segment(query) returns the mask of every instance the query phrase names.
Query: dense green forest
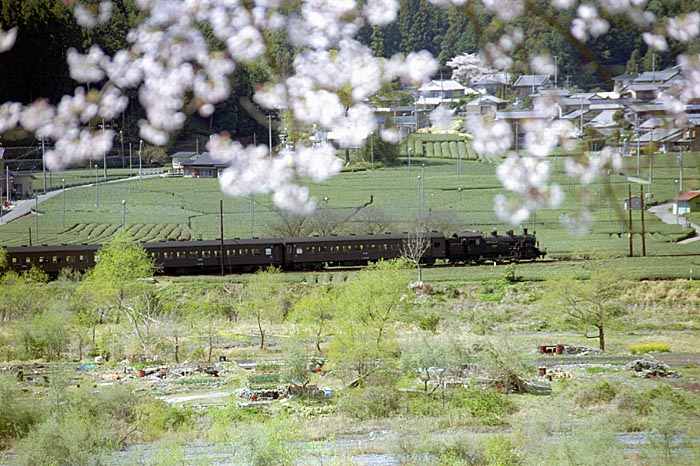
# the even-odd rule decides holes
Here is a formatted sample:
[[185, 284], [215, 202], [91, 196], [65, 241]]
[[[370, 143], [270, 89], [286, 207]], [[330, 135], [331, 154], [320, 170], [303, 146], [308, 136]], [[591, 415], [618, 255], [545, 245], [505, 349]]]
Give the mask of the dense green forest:
[[[524, 37], [521, 47], [513, 53], [513, 75], [529, 72], [529, 56], [543, 51], [557, 56], [560, 82], [583, 90], [611, 88], [611, 78], [616, 75], [664, 68], [675, 64], [675, 57], [689, 47], [691, 52], [698, 52], [700, 45], [696, 42], [689, 45], [671, 41], [667, 52], [662, 55], [647, 48], [636, 27], [627, 20], [607, 16], [611, 26], [610, 33], [588, 41], [584, 48], [574, 40], [566, 26], [575, 14], [575, 10], [554, 10], [548, 1], [528, 0], [523, 3], [528, 14], [511, 23], [506, 23], [485, 10], [480, 2], [467, 2], [461, 7], [440, 8], [425, 0], [399, 0], [399, 15], [395, 22], [383, 27], [364, 27], [359, 38], [377, 55], [385, 57], [425, 49], [438, 57], [442, 67], [440, 74], [447, 78], [452, 70], [444, 64], [456, 55], [479, 52], [485, 44], [508, 32]], [[112, 20], [91, 30], [82, 29], [77, 25], [69, 7], [62, 0], [1, 0], [0, 5], [0, 22], [4, 28], [18, 27], [19, 33], [15, 47], [0, 56], [0, 100], [27, 103], [43, 97], [54, 103], [77, 86], [69, 77], [65, 52], [72, 47], [85, 52], [93, 42], [110, 54], [127, 46], [127, 31], [138, 22], [140, 13], [132, 0], [113, 0]], [[208, 134], [225, 130], [238, 139], [267, 140], [264, 114], [251, 119], [252, 88], [275, 74], [283, 75], [291, 66], [295, 51], [284, 39], [285, 35], [278, 32], [267, 34], [268, 56], [276, 69], [272, 70], [253, 64], [238, 69], [232, 79], [232, 98], [218, 106], [213, 116], [207, 119], [193, 114], [184, 128], [168, 149], [178, 150], [194, 149], [194, 139], [199, 136], [205, 141]], [[137, 122], [144, 115], [134, 90], [129, 108], [120, 121], [111, 122], [113, 127], [124, 132], [126, 143], [138, 144]], [[670, 2], [651, 0], [648, 7], [660, 19], [700, 9], [700, 0], [685, 0]], [[299, 2], [284, 2], [284, 9], [299, 9]], [[7, 143], [14, 135], [5, 135]]]

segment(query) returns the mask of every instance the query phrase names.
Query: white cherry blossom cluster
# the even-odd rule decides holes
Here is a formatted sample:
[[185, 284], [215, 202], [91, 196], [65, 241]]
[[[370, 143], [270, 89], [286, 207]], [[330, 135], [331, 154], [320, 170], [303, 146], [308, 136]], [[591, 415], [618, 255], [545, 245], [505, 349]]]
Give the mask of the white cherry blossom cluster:
[[[153, 144], [163, 145], [182, 128], [189, 113], [211, 116], [217, 104], [231, 98], [231, 77], [238, 67], [268, 59], [268, 31], [287, 35], [290, 43], [297, 48], [291, 74], [271, 67], [271, 81], [258, 85], [253, 100], [264, 109], [288, 113], [294, 124], [333, 133], [339, 147], [359, 146], [378, 125], [366, 100], [386, 83], [397, 80], [406, 85], [419, 85], [434, 76], [439, 64], [428, 51], [417, 51], [380, 60], [356, 38], [363, 26], [385, 26], [398, 18], [399, 0], [299, 0], [299, 8], [290, 14], [287, 3], [280, 0], [135, 0], [141, 22], [127, 33], [128, 47], [110, 56], [95, 44], [84, 53], [74, 50], [66, 51], [70, 74], [80, 87], [55, 104], [40, 99], [26, 106], [11, 102], [0, 104], [0, 134], [18, 127], [54, 142], [46, 157], [49, 168], [60, 168], [80, 160], [97, 158], [110, 149], [115, 134], [99, 123], [118, 117], [128, 104], [127, 91], [136, 89], [147, 118], [139, 123], [140, 137]], [[561, 190], [550, 182], [546, 156], [556, 148], [577, 151], [572, 124], [561, 121], [561, 109], [555, 97], [543, 97], [534, 108], [537, 118], [522, 125], [524, 144], [514, 154], [512, 129], [502, 121], [471, 119], [468, 124], [476, 150], [490, 160], [507, 155], [497, 174], [505, 187], [520, 199], [500, 195], [494, 203], [499, 214], [517, 224], [534, 208], [561, 203]], [[332, 146], [310, 148], [298, 143], [295, 151], [283, 150], [273, 157], [264, 146], [245, 147], [221, 134], [212, 136], [208, 149], [227, 165], [221, 180], [222, 189], [233, 196], [272, 191], [277, 206], [305, 213], [316, 204], [302, 184], [306, 180], [324, 180], [341, 169]], [[581, 44], [609, 32], [609, 18], [622, 15], [635, 24], [646, 43], [657, 50], [668, 50], [670, 40], [686, 43], [696, 41], [700, 32], [700, 13], [693, 12], [661, 23], [647, 7], [647, 0], [549, 0], [553, 8], [575, 12], [572, 23], [564, 25]], [[428, 0], [436, 6], [461, 6], [470, 2], [499, 17], [500, 36], [481, 47], [479, 59], [482, 66], [507, 71], [514, 66], [512, 54], [526, 43], [523, 31], [515, 26], [517, 18], [528, 13], [526, 0]], [[683, 77], [661, 97], [676, 124], [683, 125], [685, 105], [700, 97], [700, 56], [683, 54], [677, 58]], [[617, 169], [616, 153], [607, 149], [589, 158], [571, 158], [565, 169], [585, 185], [604, 172]], [[110, 22], [113, 6], [109, 0], [93, 1], [77, 0], [73, 3], [76, 22], [87, 29]], [[532, 56], [530, 67], [536, 72], [551, 74], [554, 67], [551, 55]], [[17, 29], [0, 27], [0, 53], [12, 48], [17, 36]], [[431, 114], [432, 122], [441, 127], [449, 126], [452, 112], [440, 107]], [[401, 134], [385, 127], [380, 133], [386, 141], [396, 142]], [[586, 219], [583, 211], [566, 219]]]

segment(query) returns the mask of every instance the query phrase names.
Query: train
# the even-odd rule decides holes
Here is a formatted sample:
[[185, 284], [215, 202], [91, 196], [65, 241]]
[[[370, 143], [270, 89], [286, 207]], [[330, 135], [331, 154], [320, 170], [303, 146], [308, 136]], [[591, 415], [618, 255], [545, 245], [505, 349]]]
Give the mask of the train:
[[[332, 267], [354, 267], [404, 256], [410, 242], [420, 241], [424, 251], [419, 259], [422, 264], [431, 265], [439, 261], [450, 264], [471, 264], [516, 262], [537, 260], [545, 256], [547, 251], [540, 249], [536, 236], [525, 230], [519, 235], [510, 230], [501, 236], [495, 230], [488, 234], [477, 231], [465, 231], [448, 236], [440, 232], [422, 233], [343, 235], [281, 238], [264, 238], [182, 241], [142, 242], [142, 246], [152, 258], [158, 275], [194, 275], [244, 273], [270, 267], [293, 271], [316, 270]], [[67, 268], [83, 273], [94, 266], [99, 258], [100, 243], [77, 245], [55, 245], [5, 247], [8, 268], [19, 273], [37, 267], [50, 276], [57, 276], [60, 271]]]

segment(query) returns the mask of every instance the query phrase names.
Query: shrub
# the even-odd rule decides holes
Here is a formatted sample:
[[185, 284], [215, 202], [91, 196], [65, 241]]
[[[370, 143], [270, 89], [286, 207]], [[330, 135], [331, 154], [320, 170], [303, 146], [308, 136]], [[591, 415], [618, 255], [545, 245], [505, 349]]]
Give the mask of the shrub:
[[284, 420], [261, 423], [248, 424], [245, 429], [239, 429], [235, 444], [239, 447], [239, 451], [246, 464], [254, 466], [268, 466], [272, 465], [281, 466], [294, 464], [294, 451], [292, 447], [293, 442], [300, 440], [300, 426]]
[[473, 419], [475, 423], [483, 425], [499, 425], [504, 423], [505, 416], [518, 410], [516, 404], [509, 398], [491, 389], [469, 388], [462, 392], [461, 399], [458, 403]]
[[582, 387], [573, 400], [578, 406], [582, 408], [601, 403], [612, 401], [616, 396], [619, 390], [606, 381], [583, 387]]
[[140, 407], [137, 414], [137, 424], [141, 432], [141, 436], [144, 441], [152, 441], [161, 438], [164, 433], [176, 431], [182, 427], [194, 427], [194, 417], [191, 409], [171, 405], [163, 401], [158, 400], [144, 403]]
[[21, 339], [28, 358], [44, 358], [48, 360], [56, 360], [61, 358], [66, 350], [70, 342], [69, 329], [70, 323], [70, 316], [67, 312], [48, 310], [37, 315], [30, 321], [25, 323], [22, 327]]
[[397, 414], [400, 408], [400, 396], [394, 387], [387, 387], [372, 386], [364, 388], [356, 388], [348, 391], [339, 399], [339, 409], [348, 416], [359, 420], [378, 419], [390, 417]]
[[515, 466], [524, 464], [524, 460], [519, 447], [512, 438], [499, 434], [484, 441], [484, 448], [487, 459], [490, 466]]
[[429, 331], [436, 334], [438, 325], [441, 320], [441, 317], [436, 315], [429, 315], [422, 318], [419, 323], [419, 328], [425, 331]]
[[12, 441], [24, 437], [41, 419], [41, 403], [34, 402], [30, 403], [20, 402], [19, 397], [21, 393], [14, 380], [6, 376], [0, 377], [0, 448], [7, 448]]
[[644, 344], [634, 345], [630, 347], [630, 351], [632, 355], [653, 353], [671, 352], [670, 344], [660, 343], [646, 343]]

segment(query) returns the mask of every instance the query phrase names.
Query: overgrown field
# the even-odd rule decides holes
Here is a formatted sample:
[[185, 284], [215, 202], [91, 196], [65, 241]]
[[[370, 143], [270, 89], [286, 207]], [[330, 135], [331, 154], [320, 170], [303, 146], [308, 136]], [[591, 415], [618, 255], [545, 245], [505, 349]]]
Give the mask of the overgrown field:
[[[556, 284], [568, 277], [568, 269], [543, 282], [520, 281], [521, 267], [495, 267], [504, 277], [474, 281], [432, 282], [408, 290], [404, 285], [415, 277], [415, 270], [388, 268], [379, 272], [254, 275], [190, 281], [183, 278], [123, 287], [129, 306], [123, 307], [109, 297], [115, 283], [65, 278], [49, 284], [3, 282], [2, 303], [15, 302], [16, 312], [4, 314], [0, 352], [5, 368], [0, 385], [0, 439], [10, 452], [3, 464], [206, 464], [527, 465], [576, 464], [691, 465], [700, 462], [700, 356], [696, 344], [700, 331], [700, 283], [695, 281], [639, 282], [620, 279], [608, 321], [606, 353], [596, 353], [597, 340], [584, 337], [582, 330], [595, 334], [555, 304]], [[667, 363], [681, 376], [642, 378], [625, 364], [646, 355]], [[555, 344], [587, 349], [588, 355], [544, 355], [538, 348]], [[518, 379], [548, 389], [540, 393], [510, 393]], [[299, 387], [297, 394], [269, 400], [261, 393], [287, 386]], [[603, 273], [606, 264], [589, 262], [586, 273]], [[153, 374], [138, 378], [137, 369]], [[96, 355], [107, 359], [92, 365]], [[261, 399], [249, 397], [257, 389]]]
[[[640, 257], [639, 212], [635, 212], [634, 257], [628, 257], [629, 237], [620, 206], [629, 191], [625, 176], [617, 174], [592, 186], [588, 198], [563, 175], [563, 159], [551, 158], [552, 168], [569, 199], [559, 210], [538, 212], [530, 224], [553, 262], [471, 267], [434, 267], [423, 271], [423, 283], [414, 283], [417, 272], [401, 263], [379, 264], [375, 270], [280, 274], [273, 271], [242, 276], [157, 278], [137, 274], [145, 257], [120, 233], [123, 219], [129, 236], [138, 240], [216, 238], [219, 233], [219, 189], [215, 179], [157, 178], [127, 181], [66, 190], [65, 212], [61, 194], [40, 205], [39, 234], [42, 243], [90, 243], [119, 238], [131, 247], [104, 251], [94, 273], [80, 278], [67, 273], [48, 284], [40, 273], [6, 274], [0, 279], [0, 358], [5, 369], [0, 381], [0, 442], [7, 453], [2, 464], [62, 464], [439, 465], [691, 465], [700, 463], [700, 313], [700, 256], [697, 243], [677, 245], [689, 232], [680, 226], [663, 224], [650, 214], [645, 219], [647, 257]], [[492, 198], [500, 189], [489, 162], [411, 158], [411, 165], [344, 173], [310, 190], [320, 201], [316, 221], [337, 222], [345, 232], [380, 226], [399, 232], [418, 221], [447, 232], [468, 228], [505, 231], [492, 211]], [[266, 236], [280, 231], [280, 215], [263, 198], [223, 200], [225, 236]], [[656, 203], [674, 197], [675, 156], [655, 156], [650, 190]], [[577, 237], [559, 223], [583, 199], [592, 209], [594, 220], [589, 234]], [[2, 244], [24, 244], [37, 219], [32, 217], [0, 227]], [[685, 156], [684, 187], [698, 187], [698, 161]], [[628, 362], [654, 367], [652, 372], [636, 372]], [[626, 158], [629, 173], [636, 177], [636, 158]], [[565, 348], [573, 354], [546, 354], [545, 349]]]

